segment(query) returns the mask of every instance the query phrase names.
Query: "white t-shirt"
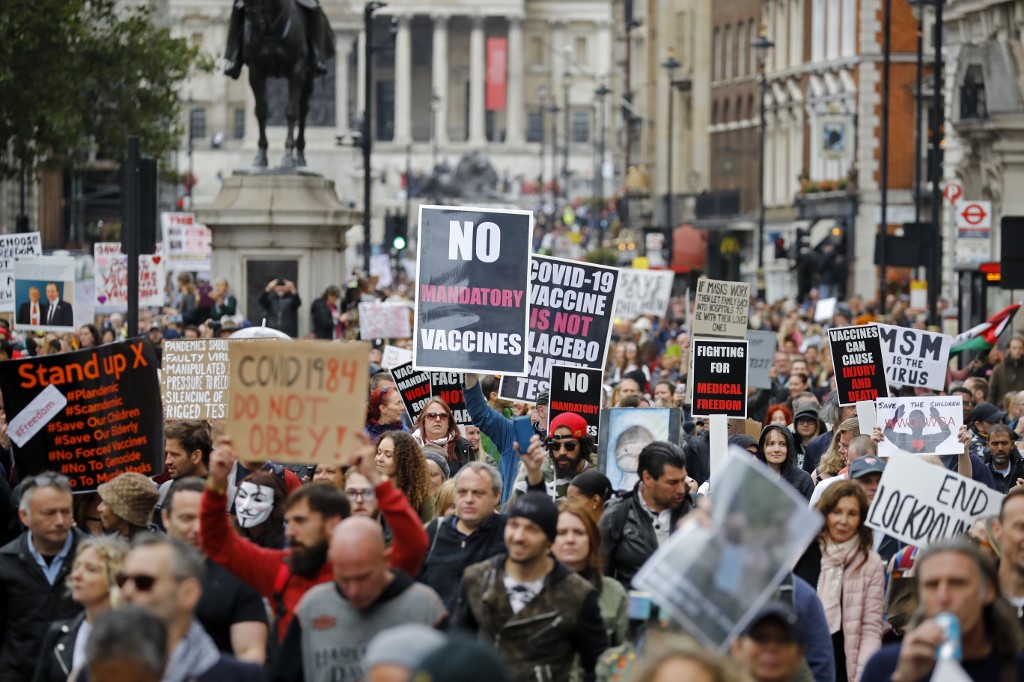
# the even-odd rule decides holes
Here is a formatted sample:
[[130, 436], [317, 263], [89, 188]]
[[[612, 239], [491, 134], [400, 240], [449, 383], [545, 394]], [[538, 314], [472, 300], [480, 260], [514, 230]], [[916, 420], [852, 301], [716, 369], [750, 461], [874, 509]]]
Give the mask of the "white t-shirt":
[[544, 578], [534, 581], [526, 582], [517, 580], [506, 574], [503, 580], [506, 591], [508, 595], [513, 612], [517, 614], [534, 598], [538, 595], [543, 588]]
[[840, 474], [820, 481], [815, 487], [810, 498], [809, 507], [815, 508], [820, 500], [825, 490], [830, 486], [841, 481], [848, 480], [848, 474]]

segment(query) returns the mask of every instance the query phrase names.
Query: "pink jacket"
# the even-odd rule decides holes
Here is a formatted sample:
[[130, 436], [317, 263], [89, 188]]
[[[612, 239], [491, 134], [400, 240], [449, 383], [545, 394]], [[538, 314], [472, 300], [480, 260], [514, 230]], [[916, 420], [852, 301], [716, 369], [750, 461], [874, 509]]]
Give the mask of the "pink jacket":
[[880, 647], [883, 624], [884, 598], [884, 567], [880, 556], [872, 550], [865, 562], [861, 563], [862, 556], [858, 551], [844, 573], [842, 599], [842, 627], [848, 680], [859, 680], [867, 662]]

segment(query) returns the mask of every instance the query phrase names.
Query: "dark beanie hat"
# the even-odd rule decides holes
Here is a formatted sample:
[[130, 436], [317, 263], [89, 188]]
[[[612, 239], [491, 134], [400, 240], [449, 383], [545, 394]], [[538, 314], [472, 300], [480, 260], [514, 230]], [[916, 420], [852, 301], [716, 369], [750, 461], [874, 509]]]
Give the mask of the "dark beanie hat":
[[450, 637], [448, 642], [425, 657], [410, 679], [414, 682], [476, 682], [481, 679], [491, 682], [508, 682], [509, 676], [493, 651], [475, 639], [458, 633]]
[[513, 504], [508, 514], [508, 518], [521, 517], [526, 518], [540, 527], [550, 540], [554, 540], [557, 534], [558, 510], [555, 504], [547, 494], [539, 492], [529, 492], [518, 497]]

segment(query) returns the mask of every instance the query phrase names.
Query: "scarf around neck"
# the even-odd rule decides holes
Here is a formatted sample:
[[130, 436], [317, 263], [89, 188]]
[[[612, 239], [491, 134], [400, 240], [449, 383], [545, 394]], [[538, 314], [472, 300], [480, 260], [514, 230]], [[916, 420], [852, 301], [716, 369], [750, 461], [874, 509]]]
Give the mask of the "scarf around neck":
[[822, 552], [821, 567], [817, 587], [817, 593], [822, 603], [829, 629], [830, 634], [834, 634], [842, 628], [842, 595], [845, 570], [859, 549], [859, 536], [855, 535], [851, 539], [840, 543], [836, 543], [826, 538], [822, 543]]
[[205, 673], [219, 661], [220, 653], [212, 639], [197, 621], [193, 620], [185, 636], [172, 651], [164, 677], [162, 682], [184, 682], [189, 679], [195, 678]]

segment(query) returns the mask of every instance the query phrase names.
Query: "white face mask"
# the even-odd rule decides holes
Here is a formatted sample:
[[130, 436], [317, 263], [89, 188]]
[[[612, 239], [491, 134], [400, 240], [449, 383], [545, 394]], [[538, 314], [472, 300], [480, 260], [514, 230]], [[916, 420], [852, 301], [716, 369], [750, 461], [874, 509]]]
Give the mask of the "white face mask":
[[252, 528], [262, 523], [268, 519], [273, 508], [274, 500], [274, 492], [271, 487], [259, 485], [247, 481], [241, 483], [235, 498], [236, 519], [242, 528]]

